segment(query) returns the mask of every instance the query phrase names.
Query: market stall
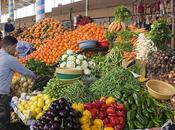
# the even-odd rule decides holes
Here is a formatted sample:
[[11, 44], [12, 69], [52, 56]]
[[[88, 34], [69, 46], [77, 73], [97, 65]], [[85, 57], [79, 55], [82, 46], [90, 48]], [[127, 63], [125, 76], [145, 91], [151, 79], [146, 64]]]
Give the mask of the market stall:
[[131, 13], [125, 6], [116, 7], [114, 21], [110, 24], [108, 28], [91, 23], [81, 25], [76, 29], [72, 31], [65, 30], [61, 23], [58, 23], [51, 18], [47, 18], [31, 27], [19, 35], [18, 39], [29, 42], [37, 49], [34, 52], [19, 60], [30, 69], [36, 73], [38, 77], [34, 80], [16, 75], [13, 80], [13, 87], [12, 92], [13, 96], [12, 103], [14, 110], [25, 124], [30, 126], [32, 130], [110, 130], [121, 130], [161, 128], [167, 122], [168, 127], [173, 127], [175, 104], [173, 95], [175, 95], [175, 69], [175, 52], [165, 43], [171, 39], [171, 32], [167, 20], [161, 19], [154, 23], [153, 27], [149, 33], [144, 29], [140, 29], [132, 25], [126, 25], [125, 20], [130, 19]]

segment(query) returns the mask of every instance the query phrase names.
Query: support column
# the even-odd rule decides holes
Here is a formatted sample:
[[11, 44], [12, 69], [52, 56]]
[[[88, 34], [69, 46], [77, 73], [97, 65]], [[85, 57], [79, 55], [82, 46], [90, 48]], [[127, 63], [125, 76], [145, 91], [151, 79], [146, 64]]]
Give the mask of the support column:
[[[174, 36], [175, 32], [175, 0], [171, 0], [171, 6], [172, 20], [172, 33]], [[175, 49], [175, 38], [172, 38], [171, 45], [172, 48]]]
[[14, 20], [15, 22], [14, 15], [14, 0], [8, 0], [8, 2], [9, 8], [8, 6], [9, 10], [9, 16], [11, 19], [13, 24]]
[[2, 3], [1, 5], [2, 0], [0, 0], [0, 30], [1, 28], [2, 15], [2, 5], [1, 7]]
[[35, 10], [36, 14], [36, 22], [38, 22], [42, 20], [45, 16], [45, 0], [36, 0], [36, 6]]
[[89, 3], [89, 0], [86, 0], [86, 16], [88, 16]]

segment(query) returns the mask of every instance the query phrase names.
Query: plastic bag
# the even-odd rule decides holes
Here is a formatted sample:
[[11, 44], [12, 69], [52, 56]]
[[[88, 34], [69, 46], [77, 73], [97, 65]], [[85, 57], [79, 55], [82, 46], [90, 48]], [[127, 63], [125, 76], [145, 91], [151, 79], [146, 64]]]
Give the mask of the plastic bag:
[[26, 56], [26, 55], [32, 47], [28, 42], [22, 41], [18, 41], [16, 49], [19, 53], [19, 58], [23, 58], [22, 57]]

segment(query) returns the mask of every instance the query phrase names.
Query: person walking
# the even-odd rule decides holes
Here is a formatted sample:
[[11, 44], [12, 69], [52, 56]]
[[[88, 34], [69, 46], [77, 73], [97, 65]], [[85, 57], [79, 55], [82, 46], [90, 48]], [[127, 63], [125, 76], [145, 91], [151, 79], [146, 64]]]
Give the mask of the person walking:
[[11, 23], [11, 18], [8, 18], [7, 21], [8, 21], [4, 26], [5, 35], [9, 35], [7, 34], [10, 33], [14, 31], [15, 29], [14, 25]]
[[8, 130], [8, 126], [10, 122], [10, 103], [11, 99], [10, 94], [10, 90], [12, 83], [12, 77], [15, 71], [25, 76], [27, 76], [31, 78], [35, 78], [35, 74], [31, 71], [26, 68], [21, 64], [18, 61], [14, 56], [14, 55], [16, 51], [16, 47], [18, 42], [16, 38], [11, 36], [5, 36], [2, 40], [1, 44], [0, 55], [0, 93], [0, 130]]

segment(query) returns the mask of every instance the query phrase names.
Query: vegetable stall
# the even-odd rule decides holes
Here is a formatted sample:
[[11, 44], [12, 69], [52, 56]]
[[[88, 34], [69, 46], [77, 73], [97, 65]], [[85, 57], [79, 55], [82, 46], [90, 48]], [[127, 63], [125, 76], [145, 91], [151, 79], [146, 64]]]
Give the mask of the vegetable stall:
[[[19, 61], [37, 74], [37, 79], [29, 79], [16, 73], [13, 80], [12, 96], [13, 94], [12, 105], [14, 110], [27, 126], [29, 124], [32, 130], [120, 130], [124, 130], [152, 128], [161, 128], [168, 120], [175, 121], [175, 103], [173, 95], [175, 95], [175, 68], [175, 51], [166, 46], [166, 42], [171, 38], [171, 33], [168, 29], [168, 23], [163, 20], [158, 20], [153, 26], [152, 30], [149, 32], [144, 29], [139, 29], [133, 25], [126, 25], [125, 20], [130, 18], [131, 14], [129, 10], [123, 6], [116, 8], [114, 13], [115, 21], [110, 24], [107, 30], [102, 26], [91, 23], [80, 25], [76, 30], [65, 30], [61, 23], [58, 23], [51, 18], [47, 18], [29, 28], [18, 36], [18, 39], [30, 42], [37, 50], [21, 59]], [[105, 48], [105, 52], [88, 52], [88, 50], [94, 49]], [[87, 53], [81, 53], [85, 51]]]

